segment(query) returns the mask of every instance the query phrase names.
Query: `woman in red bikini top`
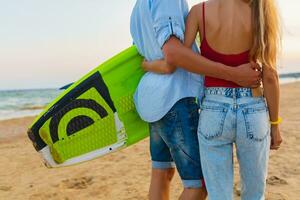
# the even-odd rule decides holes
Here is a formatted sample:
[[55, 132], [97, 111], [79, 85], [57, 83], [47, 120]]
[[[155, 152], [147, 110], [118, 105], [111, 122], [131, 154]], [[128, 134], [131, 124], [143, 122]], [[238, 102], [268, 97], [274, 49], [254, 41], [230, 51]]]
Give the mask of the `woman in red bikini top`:
[[202, 39], [200, 47], [202, 56], [214, 61], [230, 66], [237, 66], [252, 61], [261, 63], [263, 72], [262, 80], [264, 92], [260, 93], [260, 89], [243, 88], [229, 81], [206, 76], [204, 81], [205, 89], [205, 96], [201, 104], [201, 108], [198, 131], [201, 163], [209, 197], [212, 200], [229, 200], [233, 198], [232, 190], [233, 180], [233, 162], [232, 151], [235, 144], [240, 166], [242, 189], [241, 197], [245, 200], [251, 199], [256, 200], [264, 199], [264, 194], [266, 183], [269, 149], [278, 149], [282, 141], [279, 126], [281, 119], [279, 115], [279, 86], [276, 68], [276, 60], [279, 35], [278, 17], [273, 0], [211, 0], [193, 7], [186, 22], [185, 45], [189, 47], [192, 45], [197, 33], [199, 33]]
[[[205, 81], [205, 96], [201, 104], [198, 132], [201, 162], [209, 199], [214, 200], [229, 200], [233, 198], [232, 190], [233, 180], [233, 160], [232, 156], [233, 144], [236, 145], [240, 169], [242, 188], [241, 196], [243, 200], [263, 200], [266, 181], [269, 149], [278, 149], [282, 141], [279, 126], [281, 119], [279, 115], [279, 86], [276, 68], [276, 59], [279, 40], [279, 28], [277, 11], [273, 0], [210, 0], [194, 6], [191, 10], [187, 19], [184, 45], [191, 48], [198, 33], [201, 39], [201, 55], [211, 60], [234, 67], [251, 61], [261, 63], [263, 72], [262, 82], [263, 88], [263, 95], [260, 89], [243, 88], [233, 82], [206, 76]], [[150, 64], [168, 67], [168, 63], [154, 62]]]

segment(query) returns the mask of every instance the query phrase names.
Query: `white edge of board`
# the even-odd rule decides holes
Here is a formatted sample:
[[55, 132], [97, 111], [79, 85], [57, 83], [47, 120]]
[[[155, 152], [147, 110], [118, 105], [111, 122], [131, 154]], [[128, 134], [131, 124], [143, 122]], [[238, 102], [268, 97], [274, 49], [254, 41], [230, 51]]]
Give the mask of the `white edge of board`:
[[126, 146], [126, 141], [122, 141], [112, 145], [96, 150], [80, 156], [72, 158], [60, 164], [57, 164], [54, 160], [51, 154], [49, 146], [44, 147], [43, 149], [39, 151], [40, 154], [45, 162], [45, 165], [49, 168], [53, 168], [64, 167], [73, 165], [77, 164], [97, 158], [107, 154], [113, 152]]

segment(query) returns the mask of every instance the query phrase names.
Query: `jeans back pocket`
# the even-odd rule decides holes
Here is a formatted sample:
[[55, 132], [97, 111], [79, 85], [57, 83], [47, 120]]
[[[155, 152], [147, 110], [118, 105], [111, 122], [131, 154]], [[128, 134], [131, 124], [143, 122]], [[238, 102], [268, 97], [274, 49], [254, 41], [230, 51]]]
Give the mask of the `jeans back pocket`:
[[265, 104], [266, 103], [261, 103], [261, 104], [254, 107], [252, 107], [244, 108], [242, 112], [244, 117], [246, 129], [247, 137], [248, 139], [256, 141], [262, 141], [267, 137], [270, 132], [270, 128], [268, 110]]
[[199, 134], [203, 136], [205, 139], [210, 140], [221, 136], [223, 132], [223, 129], [226, 115], [228, 111], [228, 107], [227, 109], [223, 104], [204, 101], [202, 107], [201, 105], [201, 110], [199, 120], [199, 125], [198, 130]]

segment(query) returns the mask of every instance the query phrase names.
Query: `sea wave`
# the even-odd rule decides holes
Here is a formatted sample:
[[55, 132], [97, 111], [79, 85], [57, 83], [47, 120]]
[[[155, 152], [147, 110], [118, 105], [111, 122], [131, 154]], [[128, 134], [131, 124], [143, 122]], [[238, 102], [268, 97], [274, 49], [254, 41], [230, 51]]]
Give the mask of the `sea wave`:
[[45, 107], [49, 103], [57, 97], [61, 91], [54, 89], [41, 89], [37, 90], [20, 90], [4, 91], [0, 91], [0, 119], [6, 119], [17, 118], [21, 117], [38, 115]]
[[19, 109], [22, 110], [41, 110], [45, 108], [47, 106], [45, 105], [33, 105], [29, 106], [25, 106]]

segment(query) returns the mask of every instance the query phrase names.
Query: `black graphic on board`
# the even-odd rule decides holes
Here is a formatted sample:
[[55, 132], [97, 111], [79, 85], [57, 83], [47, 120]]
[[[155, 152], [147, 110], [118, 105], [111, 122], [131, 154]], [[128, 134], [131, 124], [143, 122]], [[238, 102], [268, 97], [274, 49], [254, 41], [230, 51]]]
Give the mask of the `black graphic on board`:
[[[57, 134], [55, 137], [57, 127], [55, 126], [59, 124], [59, 119], [63, 118], [57, 113], [62, 113], [66, 114], [66, 112], [61, 111], [66, 107], [73, 101], [77, 101], [76, 99], [81, 95], [91, 88], [94, 87], [106, 102], [113, 112], [116, 112], [116, 109], [112, 100], [108, 89], [100, 73], [96, 72], [84, 81], [77, 86], [62, 98], [46, 113], [34, 124], [28, 132], [28, 136], [33, 143], [37, 151], [38, 151], [46, 147], [46, 143], [42, 140], [39, 134], [40, 129], [46, 121], [55, 115], [58, 115], [54, 121], [50, 127], [54, 133], [54, 136], [51, 135], [52, 139], [54, 138], [53, 142], [57, 140]], [[83, 123], [82, 127], [86, 127], [92, 124], [91, 119], [87, 119], [87, 116], [83, 117], [78, 116], [80, 118], [70, 120], [67, 130], [68, 134], [73, 134], [79, 130], [83, 129], [79, 125], [75, 130], [71, 124], [78, 123], [78, 119], [84, 119], [84, 123]], [[93, 106], [89, 105], [89, 109], [96, 109], [100, 110], [99, 108], [100, 104], [99, 106]]]
[[[66, 114], [70, 111], [77, 108], [87, 108], [93, 110], [98, 113], [98, 115], [102, 118], [106, 117], [108, 114], [106, 110], [100, 105], [95, 101], [90, 99], [76, 99], [62, 109], [56, 114], [52, 118], [50, 122], [50, 132], [53, 144], [59, 140], [58, 131], [58, 127], [62, 118]], [[79, 115], [81, 116], [76, 116], [72, 119], [70, 121], [67, 126], [69, 129], [69, 131], [67, 131], [68, 136], [75, 133], [74, 131], [78, 130], [78, 131], [83, 129], [90, 125], [91, 125], [91, 119], [90, 117]], [[95, 122], [93, 121], [92, 121], [93, 124]]]
[[89, 126], [93, 124], [94, 124], [94, 120], [88, 116], [80, 115], [75, 117], [68, 123], [67, 128], [67, 135], [69, 136]]

